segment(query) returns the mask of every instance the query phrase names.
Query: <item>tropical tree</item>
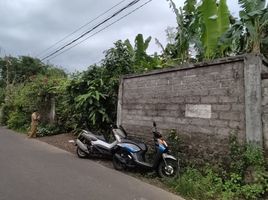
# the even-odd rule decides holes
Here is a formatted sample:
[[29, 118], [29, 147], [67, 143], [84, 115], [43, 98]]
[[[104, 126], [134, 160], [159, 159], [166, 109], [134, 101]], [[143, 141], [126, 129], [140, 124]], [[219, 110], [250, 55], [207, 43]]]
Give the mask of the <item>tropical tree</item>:
[[148, 52], [146, 52], [149, 46], [151, 39], [151, 37], [150, 36], [144, 40], [144, 38], [142, 34], [138, 34], [135, 38], [134, 44], [135, 43], [134, 47], [133, 47], [128, 39], [124, 41], [124, 43], [127, 47], [132, 57], [133, 65], [134, 63], [133, 68], [135, 72], [141, 72], [153, 69], [158, 67], [160, 61], [157, 55], [151, 56], [146, 53]]
[[109, 129], [111, 123], [115, 123], [116, 117], [117, 99], [120, 77], [125, 74], [129, 74], [137, 72], [145, 71], [145, 64], [152, 65], [151, 59], [152, 57], [146, 54], [146, 51], [149, 45], [150, 37], [144, 40], [142, 35], [137, 35], [134, 48], [128, 40], [123, 42], [120, 40], [114, 43], [114, 46], [106, 51], [104, 58], [99, 66], [95, 65], [89, 67], [86, 71], [75, 74], [68, 80], [60, 83], [59, 86], [54, 87], [54, 89], [60, 96], [57, 106], [58, 119], [58, 123], [65, 127], [68, 131], [85, 125], [91, 129], [105, 132]]
[[0, 82], [5, 83], [5, 85], [12, 84], [21, 83], [27, 80], [32, 76], [34, 76], [38, 74], [44, 74], [48, 67], [48, 66], [44, 64], [38, 59], [33, 58], [28, 56], [22, 56], [18, 58], [9, 56], [10, 57], [0, 58], [0, 70], [1, 74], [0, 78]]
[[92, 66], [87, 70], [78, 74], [75, 74], [69, 81], [65, 82], [64, 86], [57, 87], [57, 91], [58, 91], [62, 94], [61, 101], [58, 109], [60, 113], [59, 119], [60, 123], [64, 125], [66, 129], [76, 129], [77, 127], [81, 127], [85, 125], [91, 129], [101, 130], [105, 130], [108, 126], [109, 123], [113, 121], [112, 117], [109, 111], [115, 107], [109, 102], [113, 102], [113, 98], [109, 96], [110, 90], [112, 86], [107, 83], [107, 79], [105, 77], [105, 67], [101, 66]]
[[5, 116], [2, 116], [1, 123], [15, 129], [25, 130], [30, 122], [30, 115], [36, 108], [42, 115], [42, 122], [49, 122], [48, 112], [50, 112], [51, 104], [51, 98], [57, 99], [58, 96], [52, 88], [58, 85], [60, 79], [65, 79], [65, 77], [50, 76], [39, 74], [29, 80], [25, 82], [14, 85], [8, 85], [5, 90], [5, 100], [2, 105], [2, 112], [4, 112]]
[[64, 84], [64, 87], [58, 87], [57, 89], [62, 95], [62, 102], [59, 106], [60, 117], [60, 123], [64, 124], [68, 130], [75, 129], [78, 127], [86, 126], [92, 130], [96, 130], [106, 132], [110, 123], [115, 123], [116, 116], [117, 98], [120, 76], [124, 74], [134, 73], [134, 64], [132, 52], [130, 52], [129, 47], [123, 42], [120, 40], [115, 42], [113, 47], [105, 51], [105, 57], [102, 61], [100, 66], [94, 65], [89, 67], [86, 71], [78, 73], [72, 76], [70, 80]]
[[109, 71], [111, 74], [119, 76], [122, 74], [132, 73], [134, 72], [133, 68], [133, 64], [132, 53], [129, 49], [129, 46], [126, 45], [126, 43], [120, 40], [116, 42], [115, 42], [113, 47], [105, 51], [105, 57], [102, 61], [102, 65], [106, 67]]
[[226, 2], [226, 0], [220, 0], [218, 5], [215, 0], [203, 0], [203, 4], [199, 7], [202, 23], [203, 26], [201, 26], [202, 34], [201, 39], [203, 46], [205, 50], [205, 57], [207, 58], [211, 58], [216, 57], [218, 53], [222, 54], [219, 56], [222, 56], [223, 52], [221, 52], [223, 48], [224, 47], [219, 47], [218, 43], [221, 36], [226, 32], [230, 25], [229, 16], [229, 11]]
[[[180, 64], [184, 62], [187, 62], [191, 56], [190, 53], [190, 47], [194, 42], [195, 35], [196, 29], [193, 16], [196, 10], [195, 6], [196, 4], [196, 0], [191, 0], [185, 1], [185, 4], [183, 8], [177, 8], [175, 3], [171, 0], [168, 0], [172, 9], [176, 16], [177, 26], [177, 33], [175, 37], [175, 43], [168, 43], [164, 51], [164, 55], [169, 55], [175, 62]], [[168, 30], [167, 34], [168, 36], [169, 32]]]
[[172, 50], [176, 52], [175, 54], [179, 63], [186, 62], [194, 58], [198, 60], [202, 60], [204, 58], [213, 58], [223, 55], [224, 49], [219, 47], [218, 43], [221, 36], [230, 26], [229, 15], [229, 11], [225, 0], [220, 0], [218, 4], [215, 0], [204, 0], [200, 3], [195, 0], [186, 0], [183, 7], [178, 9], [173, 1], [174, 0], [168, 0], [172, 9], [176, 15], [177, 23], [177, 30], [176, 41], [174, 45], [170, 46], [170, 44], [166, 45], [168, 50]]
[[[29, 117], [31, 112], [35, 109], [39, 109], [39, 111], [46, 109], [50, 99], [55, 96], [54, 91], [50, 88], [58, 84], [58, 80], [66, 78], [66, 74], [63, 70], [56, 68], [52, 66], [46, 65], [37, 59], [26, 56], [17, 57], [8, 57], [0, 58], [0, 123], [9, 126], [9, 127], [22, 129], [29, 125]], [[44, 115], [42, 119], [46, 118]]]
[[151, 37], [149, 37], [145, 40], [144, 41], [143, 36], [142, 34], [138, 34], [135, 39], [135, 56], [134, 60], [136, 65], [141, 65], [143, 61], [145, 61], [149, 59], [149, 57], [146, 53], [147, 50], [149, 46], [150, 40], [151, 42]]
[[235, 20], [234, 24], [231, 26], [221, 39], [221, 42], [226, 44], [227, 42], [231, 47], [230, 52], [234, 52], [236, 54], [249, 52], [258, 53], [263, 53], [267, 55], [268, 41], [268, 9], [265, 0], [238, 0], [239, 4], [241, 5], [242, 9], [239, 14], [240, 18]]

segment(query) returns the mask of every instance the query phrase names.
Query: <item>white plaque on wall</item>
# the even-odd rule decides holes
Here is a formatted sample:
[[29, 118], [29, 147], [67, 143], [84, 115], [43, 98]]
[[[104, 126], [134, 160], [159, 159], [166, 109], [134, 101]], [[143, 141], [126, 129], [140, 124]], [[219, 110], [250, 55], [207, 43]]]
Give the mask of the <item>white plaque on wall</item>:
[[203, 118], [207, 119], [211, 118], [211, 105], [207, 105], [201, 104], [197, 105], [191, 104], [186, 104], [186, 108], [185, 115], [186, 117], [199, 118]]

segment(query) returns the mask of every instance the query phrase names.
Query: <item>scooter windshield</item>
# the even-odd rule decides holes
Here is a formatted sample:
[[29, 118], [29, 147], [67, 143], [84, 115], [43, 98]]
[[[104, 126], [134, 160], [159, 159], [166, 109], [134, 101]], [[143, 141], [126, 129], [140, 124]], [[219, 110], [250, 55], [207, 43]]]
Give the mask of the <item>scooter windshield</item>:
[[126, 136], [124, 132], [120, 129], [112, 129], [112, 131], [113, 131], [115, 135], [117, 135], [121, 138], [126, 138]]

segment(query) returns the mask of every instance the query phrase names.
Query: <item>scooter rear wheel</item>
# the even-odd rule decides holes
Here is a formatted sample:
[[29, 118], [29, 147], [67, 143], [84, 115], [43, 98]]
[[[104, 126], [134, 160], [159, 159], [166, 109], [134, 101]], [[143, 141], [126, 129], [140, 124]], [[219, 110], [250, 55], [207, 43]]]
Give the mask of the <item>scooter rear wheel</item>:
[[179, 165], [177, 161], [170, 159], [166, 159], [165, 162], [162, 160], [159, 165], [158, 168], [158, 175], [162, 178], [173, 178], [177, 176], [179, 169]]
[[87, 154], [82, 150], [78, 147], [77, 148], [76, 152], [79, 158], [86, 158], [87, 156]]

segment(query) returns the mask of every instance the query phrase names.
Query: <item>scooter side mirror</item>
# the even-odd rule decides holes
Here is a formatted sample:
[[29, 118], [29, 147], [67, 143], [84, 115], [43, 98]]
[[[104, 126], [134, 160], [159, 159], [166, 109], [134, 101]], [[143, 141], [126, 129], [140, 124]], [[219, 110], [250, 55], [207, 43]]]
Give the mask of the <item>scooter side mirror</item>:
[[110, 128], [112, 129], [117, 128], [117, 125], [113, 124], [110, 124]]
[[89, 131], [90, 130], [88, 124], [85, 122], [84, 121], [83, 126], [84, 130]]

